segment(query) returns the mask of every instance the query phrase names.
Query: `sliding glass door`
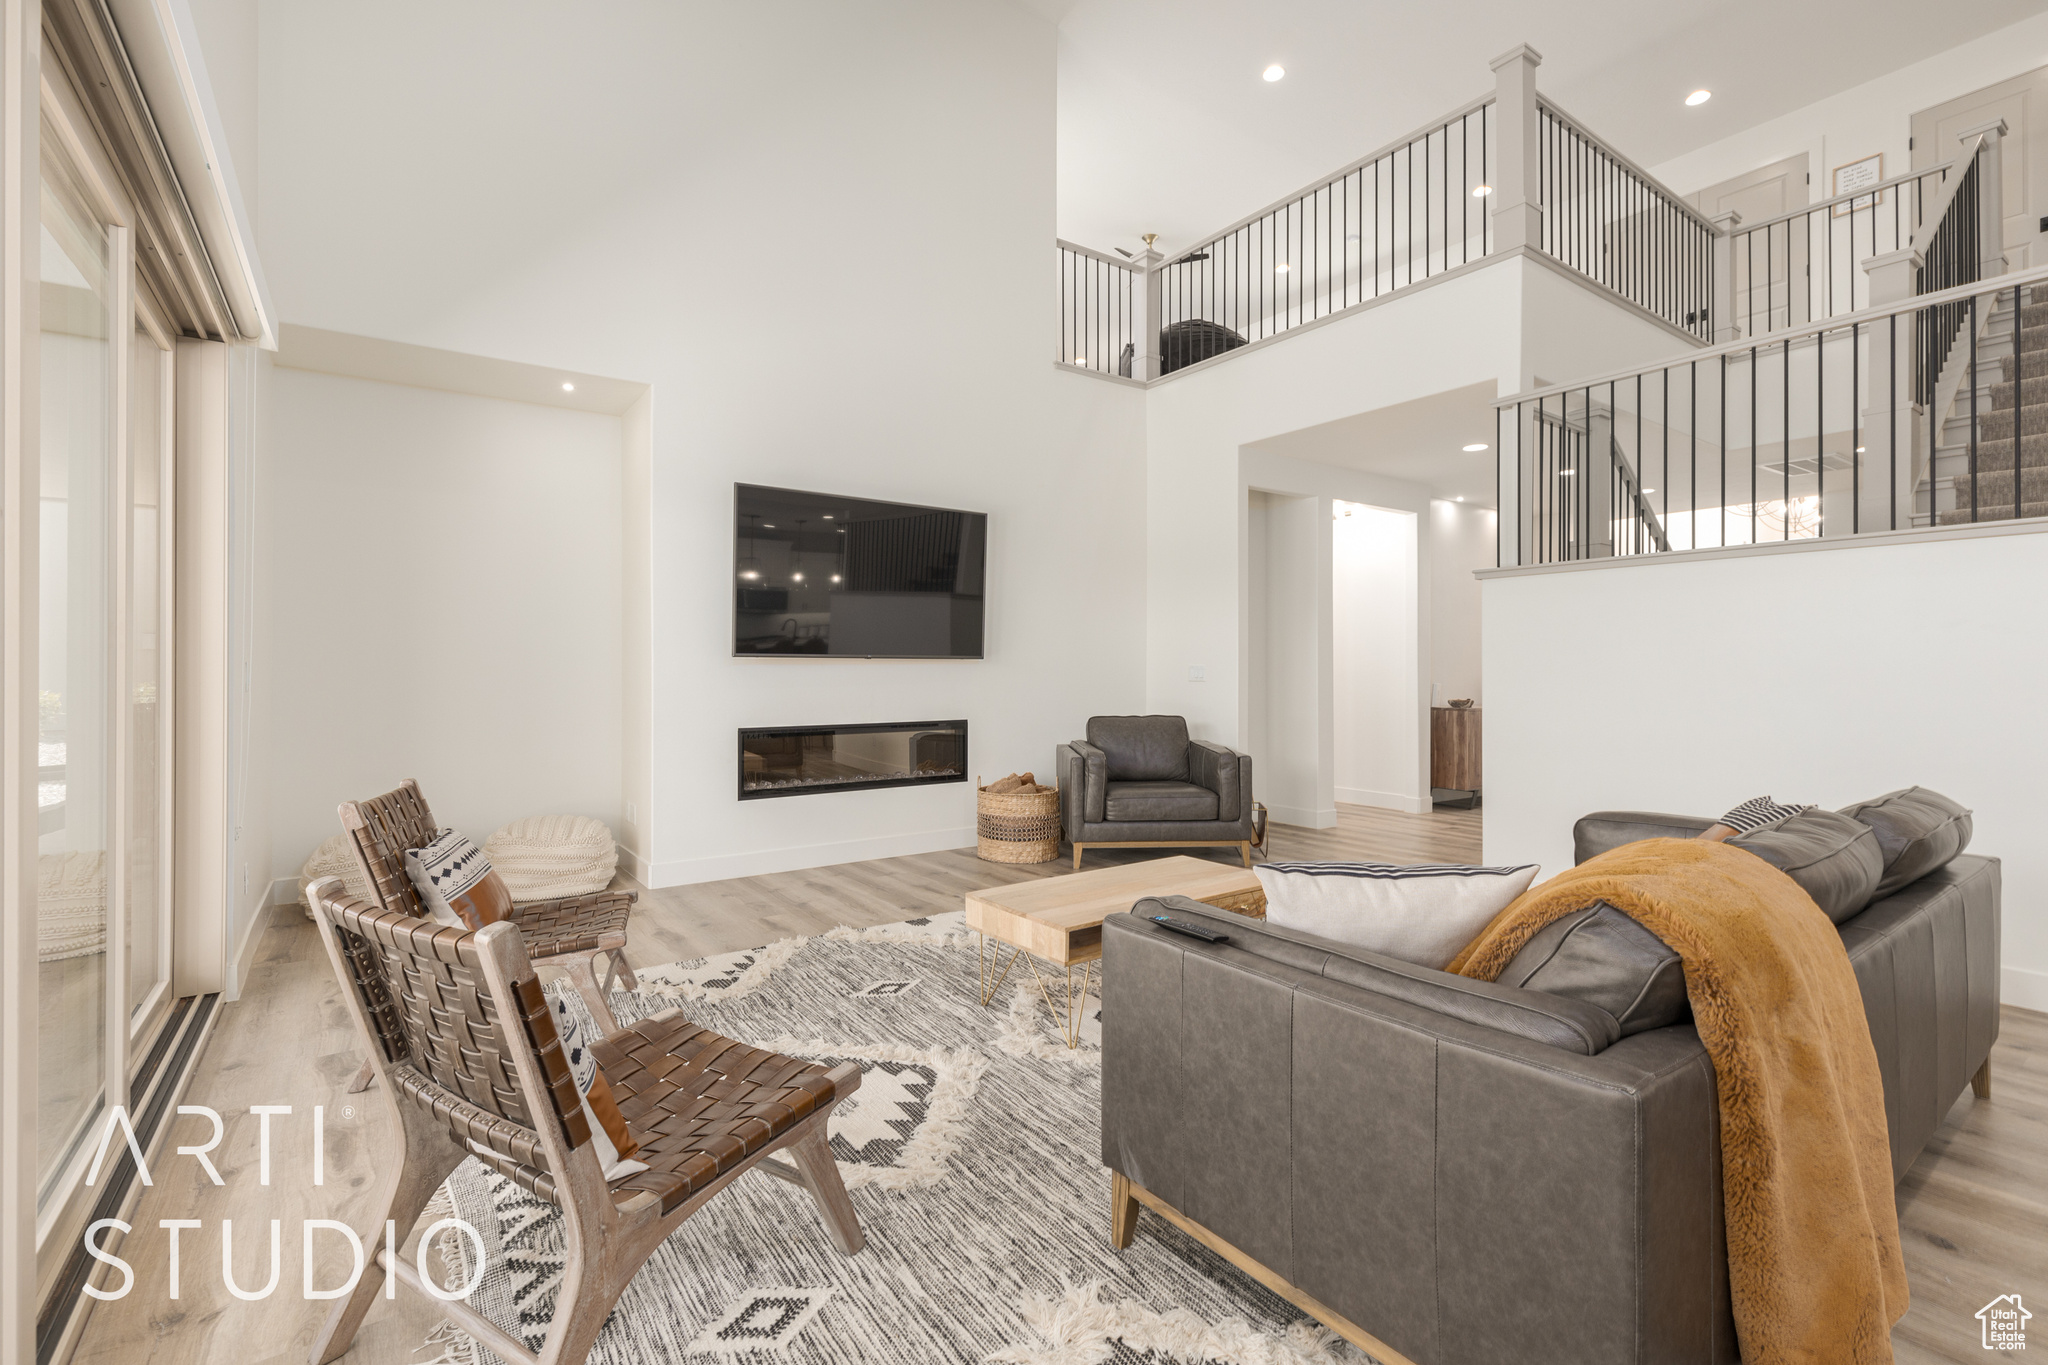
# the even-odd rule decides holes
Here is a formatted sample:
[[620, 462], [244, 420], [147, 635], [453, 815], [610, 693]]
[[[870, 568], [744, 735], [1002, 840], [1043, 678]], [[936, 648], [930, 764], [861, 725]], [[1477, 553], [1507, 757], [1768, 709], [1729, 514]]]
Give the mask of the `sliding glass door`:
[[119, 206], [94, 201], [87, 184], [54, 139], [42, 146], [39, 574], [37, 643], [39, 810], [37, 921], [38, 1053], [38, 1207], [50, 1218], [73, 1189], [110, 1103], [126, 1103], [129, 1077], [168, 1006], [170, 948], [168, 667], [170, 643], [171, 336], [140, 295]]
[[108, 1075], [107, 863], [112, 767], [110, 750], [111, 560], [114, 391], [112, 256], [109, 233], [89, 207], [61, 158], [46, 148], [42, 186], [40, 389], [41, 485], [38, 657], [39, 720], [38, 971], [39, 1001], [39, 1202], [46, 1202], [58, 1177], [103, 1106]]

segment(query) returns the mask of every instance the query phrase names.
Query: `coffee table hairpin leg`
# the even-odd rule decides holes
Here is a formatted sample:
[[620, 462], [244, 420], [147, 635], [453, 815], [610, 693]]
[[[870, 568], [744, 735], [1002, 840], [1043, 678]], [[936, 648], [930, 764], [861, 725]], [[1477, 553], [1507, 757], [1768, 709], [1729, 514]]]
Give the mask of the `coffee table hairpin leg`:
[[1035, 958], [1021, 948], [1014, 948], [1007, 962], [1002, 961], [1000, 939], [991, 951], [987, 934], [978, 934], [978, 984], [981, 1006], [987, 1007], [1020, 956], [1025, 959], [1064, 1041], [1070, 1049], [1077, 1047], [1087, 999], [1094, 979], [1094, 961], [1085, 964], [1079, 995], [1075, 996], [1071, 965], [1066, 967], [1063, 995], [1065, 1007], [1055, 1006], [1044, 978], [1038, 970]]
[[1095, 964], [1093, 960], [1086, 963], [1078, 997], [1074, 993], [1071, 964], [1066, 967], [1063, 994], [1064, 1009], [1053, 1005], [1045, 980], [1038, 971], [1035, 958], [1027, 957], [1027, 962], [1066, 1044], [1071, 1049], [1077, 1048], [1085, 1007], [1093, 977]]
[[[979, 933], [978, 953], [980, 1003], [984, 1008], [988, 1007], [993, 997], [1019, 956], [1023, 955], [1023, 950], [1014, 948], [1008, 963], [1001, 962], [1001, 940], [996, 941], [992, 957], [989, 951], [989, 939], [985, 933]], [[1002, 970], [997, 973], [998, 965]]]

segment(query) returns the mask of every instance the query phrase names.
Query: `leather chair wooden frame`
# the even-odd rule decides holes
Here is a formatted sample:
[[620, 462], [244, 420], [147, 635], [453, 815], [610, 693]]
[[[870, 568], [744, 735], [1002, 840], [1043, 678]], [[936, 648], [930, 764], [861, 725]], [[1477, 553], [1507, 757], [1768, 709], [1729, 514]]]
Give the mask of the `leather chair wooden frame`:
[[[628, 916], [637, 898], [635, 892], [607, 890], [594, 893], [515, 905], [512, 921], [521, 931], [530, 960], [537, 966], [564, 968], [604, 1033], [617, 1029], [607, 992], [616, 984], [631, 991], [638, 981], [624, 954]], [[340, 804], [339, 815], [363, 874], [381, 908], [420, 918], [431, 918], [405, 868], [405, 850], [425, 846], [440, 832], [416, 780], [408, 779], [383, 796]], [[353, 1094], [369, 1086], [372, 1074], [366, 1064], [350, 1088]], [[602, 983], [595, 968], [601, 960], [606, 966]]]
[[826, 1124], [838, 1102], [859, 1088], [860, 1070], [851, 1061], [830, 1068], [747, 1047], [691, 1025], [674, 1009], [641, 1021], [593, 1046], [651, 1169], [606, 1184], [549, 1006], [515, 926], [506, 921], [472, 932], [388, 911], [348, 897], [339, 878], [323, 878], [309, 887], [309, 899], [343, 992], [394, 1115], [397, 1144], [379, 1195], [357, 1230], [365, 1246], [378, 1246], [387, 1219], [408, 1232], [447, 1175], [472, 1155], [563, 1211], [567, 1255], [544, 1347], [534, 1352], [461, 1300], [442, 1301], [394, 1246], [381, 1246], [349, 1294], [337, 1301], [310, 1352], [313, 1365], [345, 1355], [388, 1275], [437, 1304], [447, 1319], [508, 1361], [524, 1365], [573, 1365], [584, 1360], [625, 1287], [658, 1246], [723, 1189], [756, 1168], [809, 1191], [841, 1253], [856, 1254], [864, 1238], [827, 1143]]

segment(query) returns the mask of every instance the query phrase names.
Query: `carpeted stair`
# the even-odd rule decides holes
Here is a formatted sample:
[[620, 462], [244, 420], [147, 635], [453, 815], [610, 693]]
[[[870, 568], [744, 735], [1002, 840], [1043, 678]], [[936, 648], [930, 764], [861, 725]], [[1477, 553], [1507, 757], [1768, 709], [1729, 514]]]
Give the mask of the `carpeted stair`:
[[2048, 290], [2036, 288], [2019, 312], [2017, 331], [2012, 307], [1994, 307], [1978, 334], [1977, 361], [1980, 377], [1975, 396], [1975, 437], [1972, 441], [1972, 396], [1967, 383], [1958, 390], [1937, 444], [1933, 480], [1921, 480], [1920, 507], [1933, 506], [1935, 524], [1952, 525], [1979, 521], [2048, 516]]

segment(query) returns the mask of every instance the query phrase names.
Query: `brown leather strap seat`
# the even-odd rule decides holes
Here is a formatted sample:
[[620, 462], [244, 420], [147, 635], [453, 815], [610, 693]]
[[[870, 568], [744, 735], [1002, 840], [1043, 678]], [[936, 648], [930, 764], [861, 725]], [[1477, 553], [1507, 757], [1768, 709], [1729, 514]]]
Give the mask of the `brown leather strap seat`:
[[624, 939], [636, 893], [623, 891], [605, 891], [573, 897], [515, 905], [510, 919], [519, 927], [530, 957], [537, 961], [571, 954], [593, 953], [609, 949]]
[[637, 1158], [651, 1168], [612, 1184], [616, 1198], [644, 1191], [659, 1196], [665, 1214], [836, 1097], [835, 1084], [822, 1066], [740, 1043], [691, 1023], [679, 1009], [670, 1009], [629, 1026], [592, 1047], [630, 1130], [642, 1145]]

